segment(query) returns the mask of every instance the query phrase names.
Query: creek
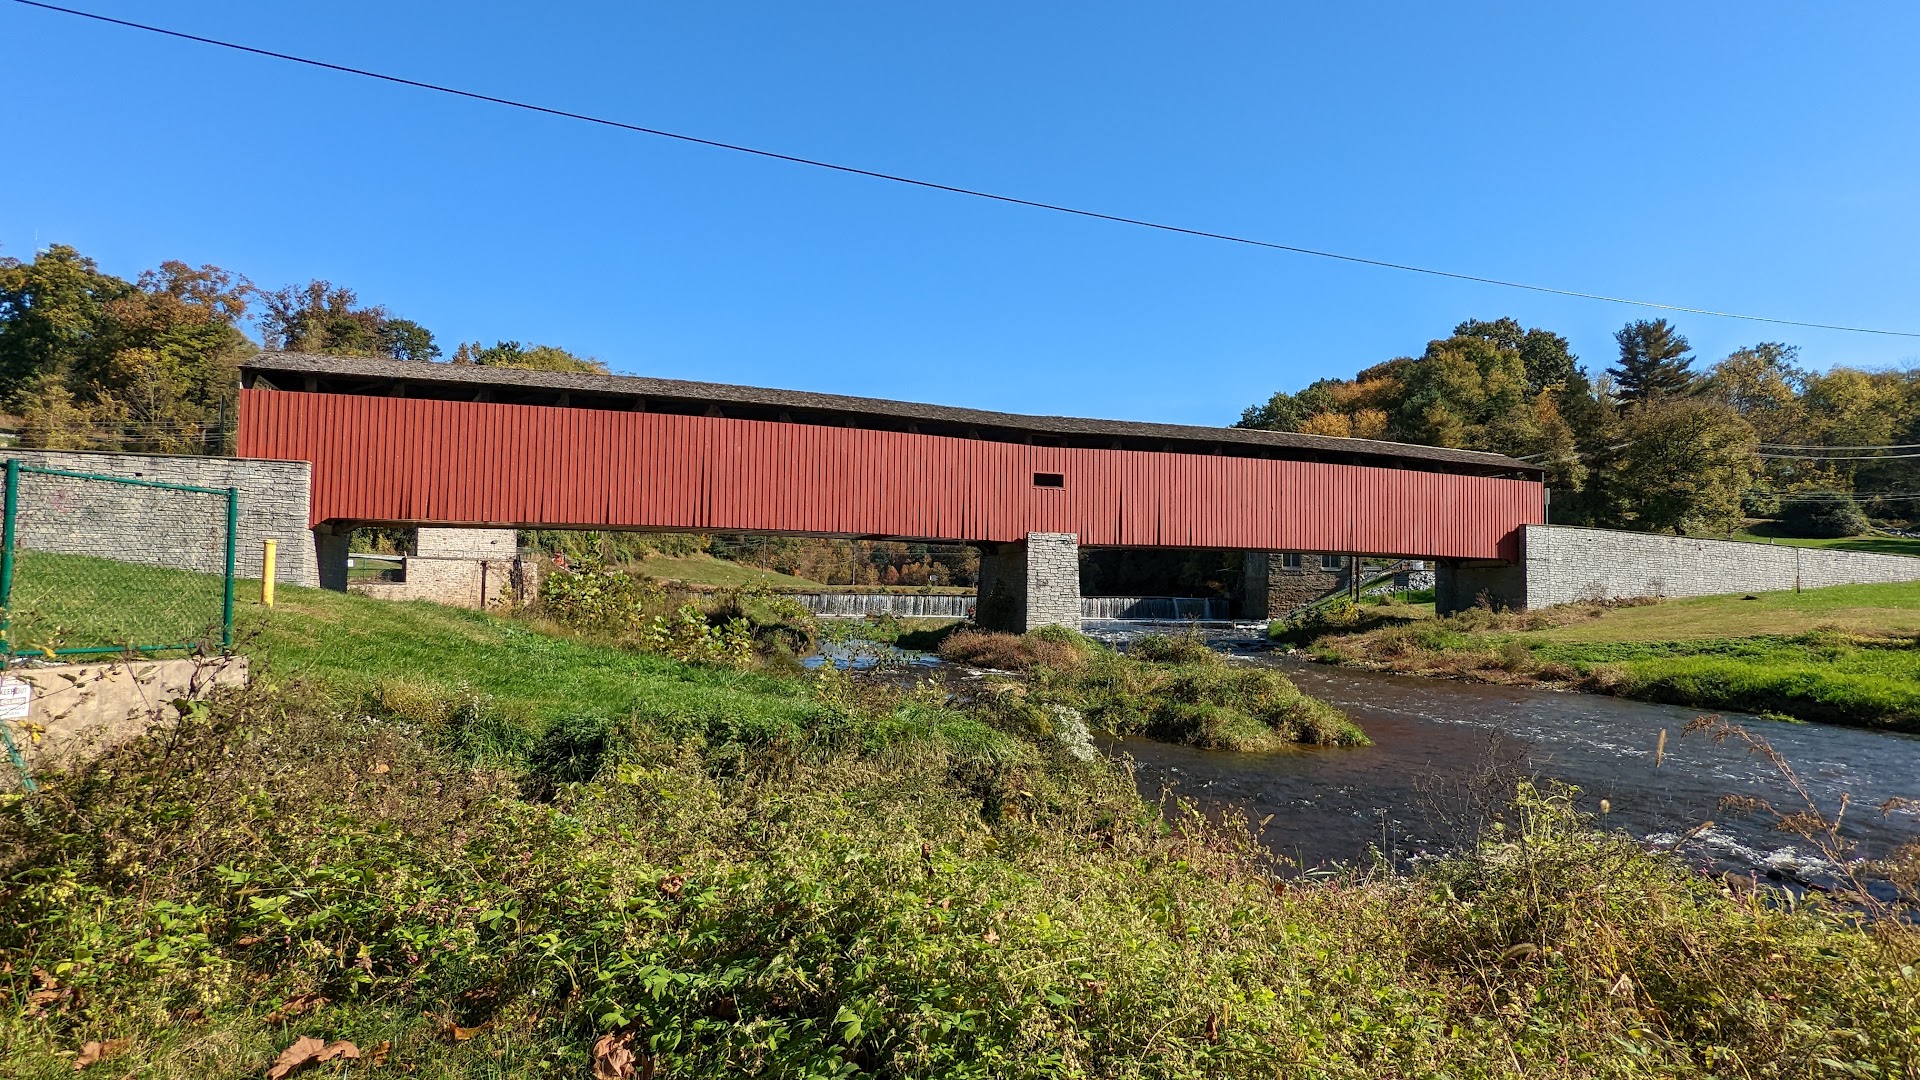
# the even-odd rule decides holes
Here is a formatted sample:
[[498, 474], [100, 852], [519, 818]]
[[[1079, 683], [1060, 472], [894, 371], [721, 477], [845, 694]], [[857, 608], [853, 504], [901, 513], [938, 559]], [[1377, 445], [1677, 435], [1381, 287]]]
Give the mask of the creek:
[[[1239, 812], [1257, 826], [1270, 849], [1304, 868], [1368, 860], [1378, 853], [1402, 864], [1468, 843], [1516, 777], [1577, 787], [1576, 806], [1609, 827], [1656, 845], [1669, 845], [1699, 867], [1823, 885], [1832, 868], [1807, 840], [1777, 830], [1765, 814], [1740, 817], [1722, 808], [1723, 796], [1765, 798], [1786, 813], [1806, 809], [1777, 765], [1736, 742], [1681, 733], [1700, 711], [1600, 696], [1390, 674], [1309, 663], [1267, 648], [1253, 627], [1214, 626], [1204, 633], [1234, 663], [1274, 665], [1307, 692], [1348, 711], [1374, 741], [1365, 748], [1302, 748], [1268, 755], [1209, 751], [1137, 738], [1106, 739], [1106, 750], [1132, 759], [1143, 795], [1153, 799], [1169, 788], [1214, 812]], [[1793, 769], [1822, 812], [1831, 814], [1848, 797], [1841, 836], [1857, 845], [1856, 857], [1876, 857], [1920, 836], [1920, 818], [1911, 813], [1881, 814], [1877, 808], [1889, 799], [1920, 800], [1920, 737], [1730, 714], [1726, 717], [1767, 741]], [[1121, 646], [1142, 632], [1168, 632], [1167, 626], [1089, 622], [1085, 632]], [[916, 653], [915, 666], [924, 678], [929, 661]]]

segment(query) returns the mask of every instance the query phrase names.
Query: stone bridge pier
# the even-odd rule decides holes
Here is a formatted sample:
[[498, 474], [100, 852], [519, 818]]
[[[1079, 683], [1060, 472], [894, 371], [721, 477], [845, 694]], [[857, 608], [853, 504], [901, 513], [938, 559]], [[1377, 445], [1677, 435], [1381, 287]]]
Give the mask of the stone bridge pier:
[[1050, 624], [1078, 629], [1081, 619], [1078, 535], [1071, 533], [1033, 533], [1023, 541], [982, 546], [977, 594], [975, 622], [984, 629], [1020, 633]]
[[[416, 530], [415, 553], [402, 559], [400, 581], [354, 581], [351, 591], [388, 600], [427, 600], [459, 607], [482, 609], [503, 602], [524, 603], [531, 600], [538, 586], [537, 563], [518, 554], [516, 529], [473, 527], [421, 527]], [[314, 529], [321, 587], [348, 592], [348, 556], [351, 525]]]

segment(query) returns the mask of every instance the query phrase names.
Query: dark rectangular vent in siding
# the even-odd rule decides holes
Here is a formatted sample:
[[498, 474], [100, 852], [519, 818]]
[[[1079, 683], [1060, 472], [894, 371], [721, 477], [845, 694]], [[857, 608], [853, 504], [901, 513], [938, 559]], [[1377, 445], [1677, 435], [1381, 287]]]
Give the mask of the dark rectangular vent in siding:
[[1055, 473], [1034, 473], [1034, 486], [1039, 487], [1064, 488], [1064, 475]]

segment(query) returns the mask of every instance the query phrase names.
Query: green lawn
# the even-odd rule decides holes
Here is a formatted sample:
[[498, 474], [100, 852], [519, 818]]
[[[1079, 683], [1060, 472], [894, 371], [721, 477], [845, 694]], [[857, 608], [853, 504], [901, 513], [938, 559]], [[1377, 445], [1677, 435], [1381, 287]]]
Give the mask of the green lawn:
[[1607, 608], [1584, 605], [1514, 614], [1471, 611], [1446, 619], [1413, 619], [1318, 637], [1312, 647], [1321, 658], [1419, 673], [1474, 677], [1501, 682], [1543, 682], [1703, 708], [1778, 714], [1810, 720], [1920, 732], [1920, 583], [1841, 586], [1815, 590], [1679, 599], [1649, 605]]
[[[17, 551], [9, 606], [9, 636], [17, 649], [190, 645], [207, 641], [218, 647], [223, 614], [224, 580], [222, 576], [123, 563], [108, 559], [24, 550]], [[238, 585], [257, 598], [258, 582]]]
[[1775, 521], [1757, 521], [1731, 535], [1731, 539], [1741, 541], [1803, 547], [1870, 552], [1909, 556], [1920, 556], [1920, 539], [1900, 537], [1877, 533], [1861, 536], [1837, 538], [1805, 538], [1786, 535]]
[[809, 591], [822, 588], [821, 584], [807, 579], [719, 559], [703, 554], [676, 556], [652, 554], [640, 562], [638, 569], [647, 576], [660, 580], [698, 586], [725, 588], [759, 585], [775, 588]]
[[1841, 586], [1795, 592], [1758, 592], [1751, 601], [1740, 595], [1676, 599], [1649, 606], [1613, 608], [1594, 619], [1578, 621], [1533, 633], [1532, 640], [1564, 642], [1642, 642], [1803, 634], [1823, 629], [1868, 635], [1920, 633], [1920, 582], [1908, 583]]

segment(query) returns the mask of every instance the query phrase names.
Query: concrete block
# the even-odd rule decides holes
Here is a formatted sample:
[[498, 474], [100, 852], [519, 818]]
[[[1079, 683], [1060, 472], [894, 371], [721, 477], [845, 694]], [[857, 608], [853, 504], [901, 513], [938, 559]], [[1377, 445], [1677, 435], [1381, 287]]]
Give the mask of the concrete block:
[[[18, 701], [22, 684], [28, 696], [26, 716], [1, 718], [16, 746], [22, 751], [31, 773], [69, 766], [142, 734], [156, 724], [172, 723], [179, 717], [172, 703], [177, 700], [202, 700], [219, 687], [246, 685], [249, 670], [244, 656], [162, 660], [116, 660], [94, 663], [16, 666], [0, 678], [0, 702]], [[15, 789], [20, 785], [16, 770], [0, 762], [0, 789]]]

